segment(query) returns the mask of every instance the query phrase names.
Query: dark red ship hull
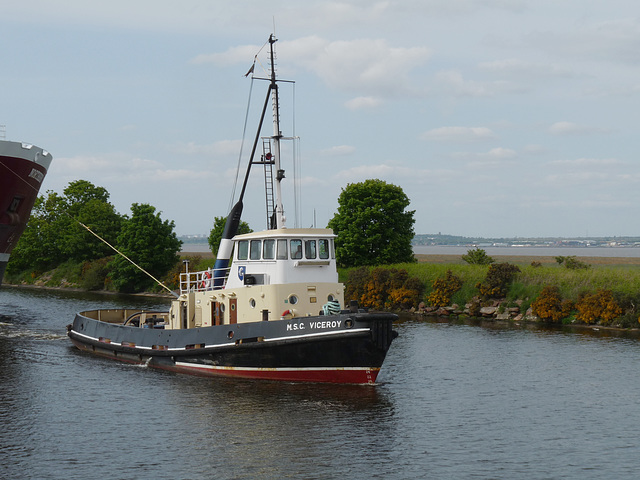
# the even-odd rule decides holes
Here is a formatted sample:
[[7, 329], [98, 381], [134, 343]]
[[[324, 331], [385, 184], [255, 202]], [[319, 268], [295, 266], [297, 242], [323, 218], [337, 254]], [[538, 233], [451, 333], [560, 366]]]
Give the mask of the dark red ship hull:
[[52, 159], [51, 154], [38, 147], [28, 144], [0, 140], [0, 285], [11, 253], [25, 228], [35, 201]]

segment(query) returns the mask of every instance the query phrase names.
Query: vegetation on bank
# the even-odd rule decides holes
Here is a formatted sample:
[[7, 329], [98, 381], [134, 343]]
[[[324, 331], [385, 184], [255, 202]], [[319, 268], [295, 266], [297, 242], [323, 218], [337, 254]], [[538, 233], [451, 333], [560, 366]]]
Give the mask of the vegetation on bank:
[[[340, 271], [341, 281], [346, 282], [346, 298], [356, 298], [363, 306], [372, 306], [364, 292], [372, 292], [374, 298], [384, 298], [384, 308], [392, 310], [407, 310], [408, 303], [394, 302], [393, 286], [402, 282], [404, 289], [402, 299], [413, 298], [410, 310], [423, 313], [483, 316], [483, 308], [487, 308], [493, 318], [502, 313], [504, 319], [523, 321], [540, 321], [549, 323], [603, 325], [625, 328], [638, 328], [640, 319], [640, 269], [636, 266], [614, 265], [569, 268], [564, 261], [551, 265], [541, 265], [538, 261], [527, 264], [493, 263], [488, 265], [451, 263], [426, 263], [422, 262], [380, 267], [344, 269]], [[387, 278], [378, 270], [388, 270], [390, 278], [382, 283], [376, 278]], [[400, 275], [398, 280], [393, 279], [393, 275]]]
[[17, 283], [43, 281], [49, 284], [60, 276], [60, 282], [66, 286], [78, 286], [89, 290], [102, 289], [131, 293], [143, 291], [154, 288], [155, 281], [120, 255], [114, 256], [113, 246], [124, 255], [135, 260], [137, 265], [157, 278], [162, 276], [179, 261], [178, 252], [182, 246], [174, 231], [174, 222], [163, 219], [151, 204], [131, 204], [131, 215], [120, 215], [109, 201], [109, 193], [102, 187], [96, 186], [85, 180], [78, 180], [70, 183], [61, 194], [51, 191], [37, 198], [26, 228], [11, 255], [6, 272], [6, 282]]

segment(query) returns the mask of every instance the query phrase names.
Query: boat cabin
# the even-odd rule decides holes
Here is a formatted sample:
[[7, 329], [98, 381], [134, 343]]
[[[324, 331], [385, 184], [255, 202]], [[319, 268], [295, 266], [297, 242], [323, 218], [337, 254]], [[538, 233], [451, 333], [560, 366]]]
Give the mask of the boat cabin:
[[[170, 328], [192, 328], [208, 326], [272, 320], [325, 314], [328, 305], [334, 310], [344, 306], [344, 287], [338, 281], [334, 244], [335, 236], [331, 229], [289, 229], [283, 228], [235, 236], [231, 267], [222, 272], [208, 270], [197, 272], [187, 272], [181, 275], [180, 297], [172, 303]], [[218, 288], [215, 280], [223, 278]]]

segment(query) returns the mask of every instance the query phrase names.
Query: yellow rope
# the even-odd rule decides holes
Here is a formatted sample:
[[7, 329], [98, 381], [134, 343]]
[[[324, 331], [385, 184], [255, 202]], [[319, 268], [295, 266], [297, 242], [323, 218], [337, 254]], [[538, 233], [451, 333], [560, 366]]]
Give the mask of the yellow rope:
[[154, 280], [156, 283], [173, 295], [177, 297], [178, 295], [170, 289], [157, 279], [151, 274], [138, 265], [123, 253], [90, 229], [90, 228], [78, 220], [76, 220], [79, 224], [92, 234], [111, 248], [116, 252], [123, 257], [137, 268]]

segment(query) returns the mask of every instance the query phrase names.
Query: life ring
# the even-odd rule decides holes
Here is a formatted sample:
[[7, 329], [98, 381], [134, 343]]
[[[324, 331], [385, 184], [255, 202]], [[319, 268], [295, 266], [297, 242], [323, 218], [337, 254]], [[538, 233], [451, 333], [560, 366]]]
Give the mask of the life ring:
[[281, 317], [286, 317], [284, 316], [290, 315], [291, 317], [295, 317], [295, 311], [291, 309], [287, 309], [289, 310], [285, 310], [281, 315]]
[[211, 275], [209, 271], [205, 271], [202, 276], [201, 287], [203, 289], [209, 289], [211, 286]]

